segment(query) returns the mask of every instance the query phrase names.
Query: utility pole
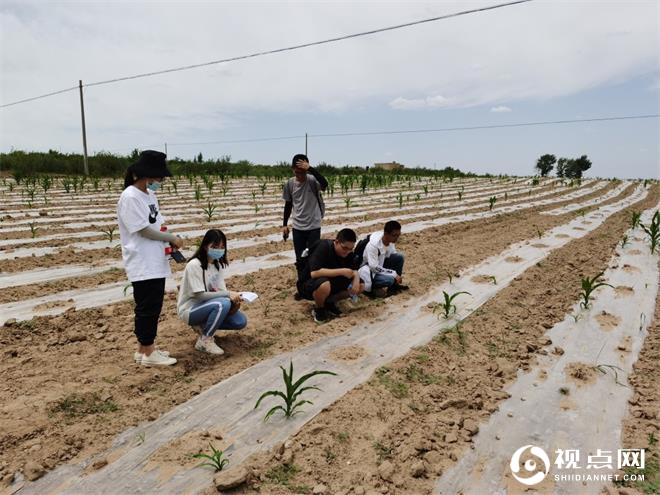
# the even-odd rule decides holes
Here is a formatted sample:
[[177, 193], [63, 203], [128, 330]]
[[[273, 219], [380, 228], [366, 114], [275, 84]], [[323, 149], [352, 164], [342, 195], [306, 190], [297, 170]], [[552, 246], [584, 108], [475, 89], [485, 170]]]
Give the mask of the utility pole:
[[83, 146], [84, 156], [83, 154], [84, 162], [84, 172], [87, 177], [89, 175], [88, 162], [87, 149], [86, 132], [85, 115], [84, 111], [83, 90], [82, 80], [79, 80], [79, 88], [80, 98], [81, 112], [82, 128]]
[[165, 153], [167, 156], [167, 144], [165, 141]]
[[309, 154], [308, 153], [308, 135], [309, 134], [305, 133], [305, 155]]

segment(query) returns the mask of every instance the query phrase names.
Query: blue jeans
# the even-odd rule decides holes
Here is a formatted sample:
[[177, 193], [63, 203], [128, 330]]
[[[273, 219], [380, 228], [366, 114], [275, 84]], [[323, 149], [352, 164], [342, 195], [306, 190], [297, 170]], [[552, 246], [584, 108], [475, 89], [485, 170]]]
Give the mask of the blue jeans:
[[[384, 260], [383, 268], [395, 270], [398, 275], [401, 277], [404, 263], [404, 256], [399, 253], [394, 253]], [[373, 275], [372, 282], [372, 288], [389, 287], [395, 284], [395, 277], [390, 275], [376, 273], [378, 274]]]
[[231, 308], [231, 302], [229, 298], [225, 297], [219, 297], [195, 305], [191, 310], [189, 316], [189, 323], [191, 326], [198, 325], [203, 325], [203, 335], [207, 337], [213, 336], [218, 329], [235, 330], [239, 330], [245, 327], [247, 323], [247, 318], [240, 310], [232, 315], [228, 315]]

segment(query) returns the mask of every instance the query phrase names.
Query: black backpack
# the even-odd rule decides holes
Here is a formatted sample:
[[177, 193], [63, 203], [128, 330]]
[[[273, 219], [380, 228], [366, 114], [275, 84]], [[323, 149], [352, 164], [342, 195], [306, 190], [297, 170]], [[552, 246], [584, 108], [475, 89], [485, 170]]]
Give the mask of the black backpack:
[[367, 237], [359, 241], [355, 247], [354, 252], [355, 260], [358, 267], [362, 264], [363, 256], [366, 246], [370, 240], [370, 233]]

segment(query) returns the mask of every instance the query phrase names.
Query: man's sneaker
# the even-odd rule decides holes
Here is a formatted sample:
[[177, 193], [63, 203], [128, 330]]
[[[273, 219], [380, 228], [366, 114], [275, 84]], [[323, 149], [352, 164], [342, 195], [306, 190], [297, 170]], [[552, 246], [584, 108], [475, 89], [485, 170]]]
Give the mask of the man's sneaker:
[[[145, 355], [136, 351], [134, 354], [134, 360], [136, 364], [140, 364], [144, 356]], [[156, 350], [155, 352], [159, 352], [168, 358], [171, 354], [167, 351]]]
[[163, 351], [155, 350], [149, 356], [143, 355], [140, 364], [144, 366], [167, 366], [176, 364], [177, 360], [174, 358], [164, 355]]
[[409, 286], [401, 284], [396, 284], [396, 285], [400, 291], [405, 291], [409, 290]]
[[315, 322], [319, 323], [323, 323], [329, 320], [330, 318], [328, 311], [324, 308], [313, 308], [312, 311], [312, 315], [314, 319]]
[[215, 342], [213, 338], [206, 339], [198, 338], [198, 339], [195, 345], [195, 349], [206, 353], [218, 356], [224, 354], [224, 350], [218, 346]]
[[334, 302], [330, 302], [332, 303], [326, 303], [324, 307], [324, 309], [332, 315], [336, 317], [339, 317], [342, 313], [342, 311], [338, 308]]

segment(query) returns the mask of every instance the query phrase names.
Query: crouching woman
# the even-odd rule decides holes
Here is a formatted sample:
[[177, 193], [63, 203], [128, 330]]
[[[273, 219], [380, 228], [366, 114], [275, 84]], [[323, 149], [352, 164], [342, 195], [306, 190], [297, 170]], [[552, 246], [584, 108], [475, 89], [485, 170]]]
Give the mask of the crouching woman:
[[247, 325], [247, 318], [240, 310], [241, 299], [239, 293], [227, 290], [224, 279], [223, 272], [228, 265], [226, 237], [222, 231], [213, 229], [206, 232], [201, 244], [186, 266], [180, 288], [177, 304], [178, 315], [186, 323], [201, 330], [194, 349], [214, 355], [220, 355], [225, 352], [214, 341], [215, 332], [219, 329], [232, 330], [241, 330]]

